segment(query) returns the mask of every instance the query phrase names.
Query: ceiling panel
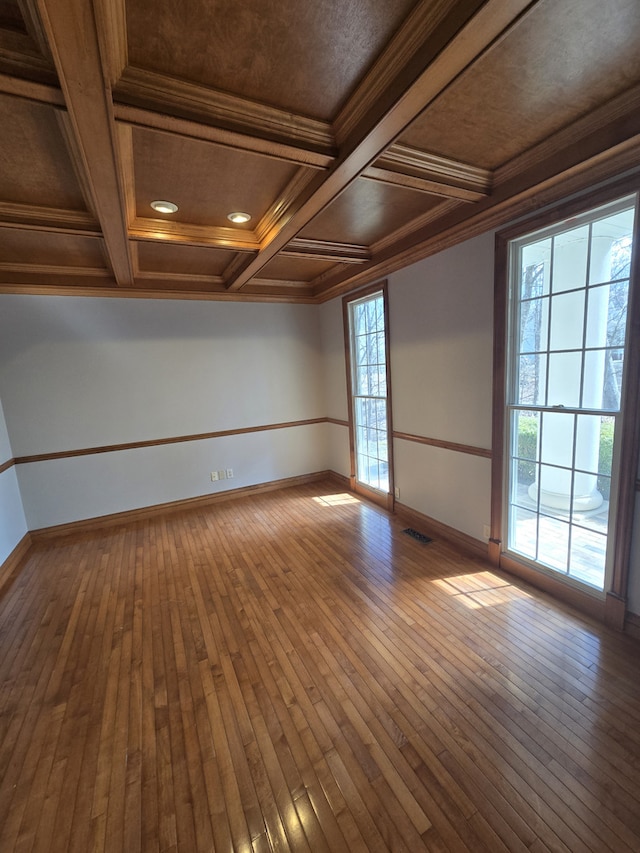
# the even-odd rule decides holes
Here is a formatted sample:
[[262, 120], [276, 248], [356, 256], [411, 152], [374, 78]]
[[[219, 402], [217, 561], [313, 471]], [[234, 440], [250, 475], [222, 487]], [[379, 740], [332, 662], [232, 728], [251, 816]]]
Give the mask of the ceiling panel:
[[128, 53], [130, 64], [185, 79], [305, 115], [327, 119], [331, 118], [414, 5], [416, 0], [341, 0], [315, 0], [309, 3], [298, 0], [192, 0], [188, 3], [177, 3], [172, 0], [129, 0], [127, 7]]
[[301, 232], [301, 236], [314, 239], [370, 245], [402, 227], [408, 222], [433, 210], [442, 204], [442, 199], [434, 195], [363, 178], [356, 181], [325, 209]]
[[94, 237], [84, 237], [68, 234], [61, 234], [0, 227], [0, 263], [6, 264], [51, 267], [78, 267], [96, 269], [105, 269], [105, 262], [101, 239]]
[[420, 116], [401, 137], [402, 143], [489, 169], [494, 169], [584, 114], [640, 81], [640, 1], [632, 0], [543, 0], [512, 33], [486, 53]]
[[296, 172], [297, 167], [289, 163], [247, 152], [164, 133], [135, 129], [133, 135], [134, 171], [137, 216], [169, 219], [155, 213], [149, 206], [152, 200], [163, 199], [172, 201], [179, 206], [179, 212], [170, 218], [174, 221], [221, 227], [233, 227], [226, 215], [237, 210], [250, 213], [253, 220], [244, 227], [247, 231], [253, 229], [278, 197]]
[[161, 274], [171, 273], [202, 276], [221, 276], [228, 265], [235, 258], [235, 253], [226, 250], [166, 244], [155, 242], [137, 242], [138, 263], [140, 271], [153, 272]]
[[86, 206], [63, 137], [54, 109], [45, 105], [0, 95], [0, 126], [2, 130], [0, 137], [0, 201], [73, 210], [85, 210]]
[[301, 282], [309, 282], [336, 265], [334, 261], [318, 260], [280, 255], [268, 263], [263, 269], [260, 278], [270, 280], [279, 280]]

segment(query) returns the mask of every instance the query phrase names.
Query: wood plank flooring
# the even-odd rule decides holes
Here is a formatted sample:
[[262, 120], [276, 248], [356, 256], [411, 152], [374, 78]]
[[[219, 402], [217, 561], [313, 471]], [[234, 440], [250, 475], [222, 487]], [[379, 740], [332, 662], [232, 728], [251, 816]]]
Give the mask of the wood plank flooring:
[[361, 851], [533, 851], [637, 853], [640, 848], [640, 645], [578, 615], [439, 541], [424, 546], [402, 533], [402, 523], [326, 481], [38, 545], [0, 599], [0, 851], [110, 851], [205, 851], [303, 851], [335, 853]]

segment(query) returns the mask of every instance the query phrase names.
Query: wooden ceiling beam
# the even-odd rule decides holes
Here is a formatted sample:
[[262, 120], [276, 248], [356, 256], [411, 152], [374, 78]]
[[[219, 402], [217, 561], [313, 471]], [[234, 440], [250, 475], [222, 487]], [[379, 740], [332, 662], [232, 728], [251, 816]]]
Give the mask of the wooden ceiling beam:
[[327, 168], [335, 159], [336, 149], [331, 126], [326, 122], [310, 118], [182, 80], [130, 66], [125, 71], [114, 91], [114, 112], [117, 120], [136, 126], [168, 132], [258, 153], [317, 168]]
[[303, 195], [299, 207], [267, 237], [258, 256], [250, 260], [228, 284], [230, 290], [240, 290], [318, 214], [379, 158], [426, 106], [430, 103], [498, 38], [517, 21], [532, 4], [529, 0], [461, 0], [443, 19], [399, 75], [366, 111], [346, 139], [337, 160], [312, 193]]
[[65, 99], [70, 125], [75, 141], [76, 155], [86, 177], [86, 185], [90, 193], [89, 206], [95, 211], [103, 233], [108, 258], [118, 286], [132, 287], [134, 279], [127, 232], [125, 194], [120, 182], [110, 91], [105, 83], [97, 32], [92, 5], [82, 0], [37, 0], [37, 8], [42, 26], [47, 38]]
[[283, 255], [321, 261], [331, 261], [336, 263], [359, 264], [367, 262], [371, 259], [371, 253], [367, 246], [301, 238], [295, 238], [279, 253]]
[[492, 172], [434, 154], [395, 143], [391, 145], [377, 161], [363, 172], [363, 177], [463, 201], [477, 201], [488, 196], [492, 185]]

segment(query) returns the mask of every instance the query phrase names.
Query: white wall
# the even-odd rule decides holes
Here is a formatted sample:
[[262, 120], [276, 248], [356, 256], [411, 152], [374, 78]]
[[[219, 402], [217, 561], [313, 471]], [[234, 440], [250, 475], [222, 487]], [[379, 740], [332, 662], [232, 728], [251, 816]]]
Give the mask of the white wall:
[[[3, 295], [0, 319], [0, 389], [14, 456], [26, 456], [317, 418], [325, 415], [318, 319], [314, 306], [160, 300], [93, 299]], [[20, 465], [18, 473], [27, 521], [30, 529], [326, 469], [326, 436], [324, 427], [311, 426]], [[213, 484], [210, 479], [210, 470], [233, 467], [235, 480]]]
[[[419, 262], [392, 275], [389, 280], [389, 314], [394, 430], [490, 450], [492, 421], [493, 275], [494, 236], [489, 233]], [[482, 457], [396, 439], [394, 443], [395, 481], [402, 503], [477, 539], [483, 539], [483, 526], [490, 521], [490, 461]]]
[[[325, 401], [327, 417], [342, 421], [348, 421], [348, 408], [346, 374], [345, 348], [343, 324], [342, 299], [335, 299], [318, 307], [323, 360], [323, 393]], [[348, 427], [338, 424], [329, 424], [326, 429], [327, 439], [327, 457], [329, 469], [348, 477], [350, 472], [349, 438]]]
[[[27, 526], [17, 479], [15, 467], [11, 467], [0, 474], [0, 565], [5, 561], [27, 532]], [[0, 465], [13, 458], [11, 446], [6, 427], [4, 413], [1, 401], [0, 402]]]

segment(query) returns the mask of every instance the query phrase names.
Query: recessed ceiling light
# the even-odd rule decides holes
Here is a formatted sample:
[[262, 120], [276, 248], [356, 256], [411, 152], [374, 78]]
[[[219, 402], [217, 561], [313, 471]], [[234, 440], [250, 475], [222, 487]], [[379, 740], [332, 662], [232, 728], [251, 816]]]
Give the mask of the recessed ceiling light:
[[174, 203], [169, 201], [163, 200], [155, 200], [157, 201], [152, 201], [150, 205], [155, 211], [166, 214], [171, 214], [177, 212], [178, 206]]
[[234, 212], [229, 214], [228, 214], [227, 218], [231, 221], [236, 224], [242, 224], [247, 222], [251, 219], [251, 215], [247, 213], [241, 212]]

